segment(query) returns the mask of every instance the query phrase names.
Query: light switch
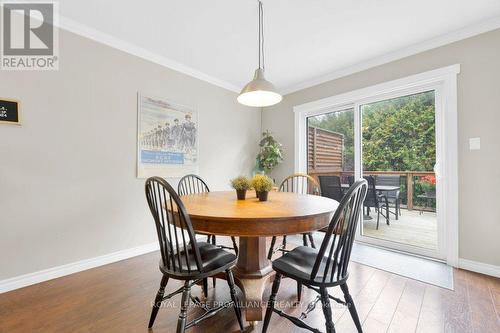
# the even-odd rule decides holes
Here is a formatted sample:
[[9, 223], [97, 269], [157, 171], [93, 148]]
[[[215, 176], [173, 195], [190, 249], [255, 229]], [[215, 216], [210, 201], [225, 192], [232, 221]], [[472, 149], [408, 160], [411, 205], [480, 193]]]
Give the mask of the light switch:
[[469, 138], [469, 146], [470, 150], [480, 150], [480, 138], [478, 137], [476, 138]]

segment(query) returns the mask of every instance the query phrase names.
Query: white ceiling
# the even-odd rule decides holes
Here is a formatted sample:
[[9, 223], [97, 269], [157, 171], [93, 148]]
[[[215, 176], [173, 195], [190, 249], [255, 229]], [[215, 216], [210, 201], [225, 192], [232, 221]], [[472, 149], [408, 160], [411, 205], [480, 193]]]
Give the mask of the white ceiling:
[[[405, 49], [456, 32], [462, 28], [479, 27], [476, 32], [493, 29], [500, 16], [500, 0], [492, 0], [283, 0], [264, 0], [266, 55], [266, 75], [280, 90], [287, 92], [306, 86], [362, 63], [390, 54], [404, 54]], [[102, 0], [60, 1], [61, 26], [71, 26], [73, 31], [91, 35], [98, 39], [136, 49], [136, 54], [142, 52], [152, 58], [162, 59], [185, 72], [193, 74], [236, 91], [250, 80], [257, 65], [257, 0], [154, 0], [146, 1]]]

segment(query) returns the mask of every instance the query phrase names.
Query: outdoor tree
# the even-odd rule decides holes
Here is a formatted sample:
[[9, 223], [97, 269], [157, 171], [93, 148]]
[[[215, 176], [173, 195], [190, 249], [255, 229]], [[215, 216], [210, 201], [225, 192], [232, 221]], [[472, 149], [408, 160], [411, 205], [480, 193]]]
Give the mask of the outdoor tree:
[[364, 170], [399, 171], [432, 171], [435, 163], [435, 116], [434, 95], [432, 91], [369, 104], [362, 106], [363, 160]]

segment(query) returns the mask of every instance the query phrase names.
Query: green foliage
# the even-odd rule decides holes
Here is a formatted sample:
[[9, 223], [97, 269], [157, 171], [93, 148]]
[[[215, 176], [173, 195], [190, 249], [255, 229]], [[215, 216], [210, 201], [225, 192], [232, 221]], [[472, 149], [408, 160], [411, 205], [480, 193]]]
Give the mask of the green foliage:
[[254, 188], [256, 192], [268, 192], [272, 190], [274, 184], [272, 179], [269, 177], [265, 175], [257, 174], [252, 178], [251, 183], [252, 187]]
[[247, 190], [251, 188], [251, 180], [244, 176], [240, 176], [231, 180], [231, 186], [236, 190]]
[[403, 171], [407, 170], [418, 171], [432, 171], [435, 163], [435, 115], [434, 92], [428, 92], [370, 104], [363, 106], [363, 161], [365, 170], [388, 170]]
[[[364, 170], [377, 171], [432, 171], [435, 163], [435, 109], [433, 92], [426, 92], [364, 105], [362, 107], [363, 164]], [[344, 171], [352, 171], [354, 160], [354, 114], [353, 110], [347, 110], [310, 118], [309, 125], [344, 134]]]
[[268, 173], [271, 171], [283, 160], [282, 149], [282, 145], [273, 137], [269, 131], [265, 131], [262, 135], [263, 136], [259, 144], [260, 150], [257, 156], [257, 162], [259, 169], [265, 171], [263, 172]]

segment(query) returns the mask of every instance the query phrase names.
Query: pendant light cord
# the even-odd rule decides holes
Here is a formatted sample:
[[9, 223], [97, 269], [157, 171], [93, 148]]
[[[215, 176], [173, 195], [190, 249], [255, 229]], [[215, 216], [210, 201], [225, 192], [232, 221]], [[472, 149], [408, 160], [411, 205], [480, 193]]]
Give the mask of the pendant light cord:
[[264, 24], [263, 9], [263, 5], [261, 1], [259, 1], [259, 68], [261, 68], [265, 71], [265, 65], [264, 46]]

